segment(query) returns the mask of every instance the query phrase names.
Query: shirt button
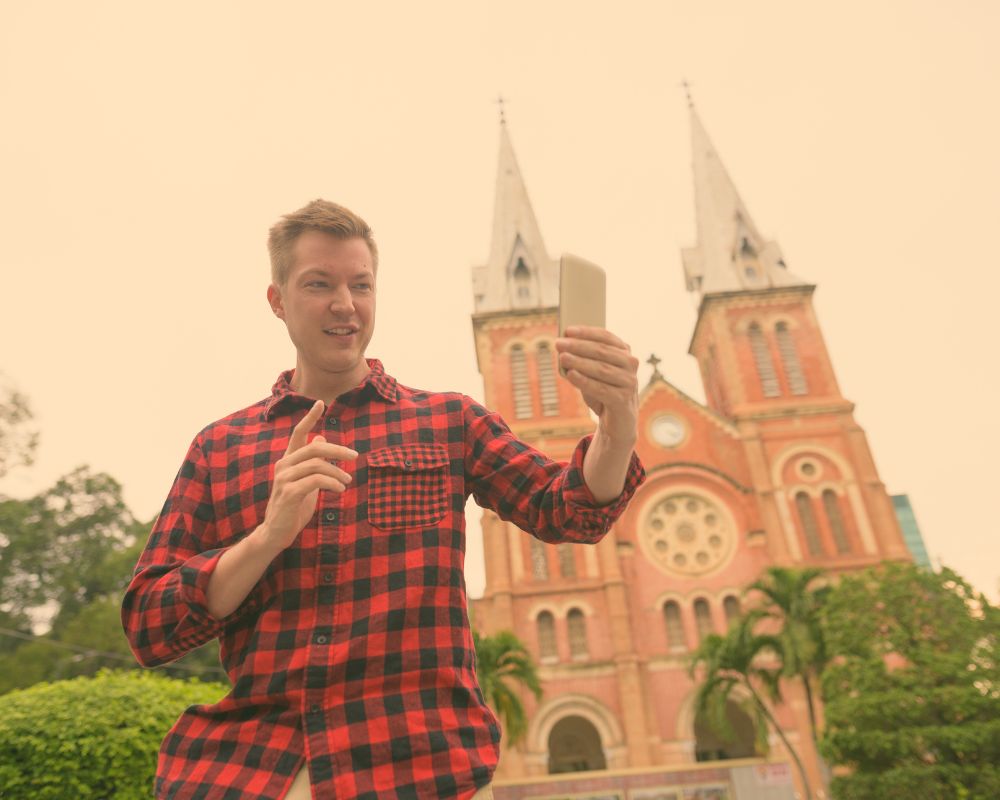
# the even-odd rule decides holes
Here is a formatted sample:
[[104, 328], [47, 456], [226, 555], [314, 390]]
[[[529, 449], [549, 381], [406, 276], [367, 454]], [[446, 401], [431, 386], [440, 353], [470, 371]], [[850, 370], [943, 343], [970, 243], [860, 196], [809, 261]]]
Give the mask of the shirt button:
[[335, 418], [329, 418], [325, 421], [328, 428], [334, 428], [338, 426], [338, 420]]
[[323, 582], [328, 584], [333, 582], [334, 577], [332, 572], [327, 572], [323, 574], [322, 579]]
[[309, 709], [310, 713], [315, 714], [319, 713], [321, 709], [320, 705], [315, 703], [311, 705]]
[[315, 637], [314, 642], [321, 645], [327, 643], [327, 636], [320, 634]]
[[328, 510], [324, 512], [323, 517], [324, 521], [331, 523], [337, 521], [337, 512], [334, 510]]
[[408, 467], [412, 466], [412, 461], [409, 459], [404, 459], [404, 466]]

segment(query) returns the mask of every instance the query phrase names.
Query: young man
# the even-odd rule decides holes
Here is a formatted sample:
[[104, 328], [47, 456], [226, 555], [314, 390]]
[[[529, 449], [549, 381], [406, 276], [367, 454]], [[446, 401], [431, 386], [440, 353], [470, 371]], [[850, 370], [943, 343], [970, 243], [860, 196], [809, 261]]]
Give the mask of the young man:
[[284, 321], [296, 350], [296, 368], [280, 375], [270, 397], [206, 427], [193, 441], [123, 599], [123, 624], [136, 657], [145, 667], [166, 663], [215, 638], [220, 638], [222, 662], [234, 686], [219, 703], [187, 709], [160, 748], [155, 797], [174, 800], [236, 800], [240, 798], [488, 798], [501, 732], [477, 685], [464, 579], [464, 512], [467, 496], [547, 542], [596, 542], [608, 531], [645, 475], [635, 455], [638, 362], [619, 339], [600, 328], [569, 331], [556, 345], [560, 362], [600, 419], [596, 434], [581, 441], [568, 465], [555, 462], [514, 437], [502, 420], [462, 394], [424, 392], [400, 385], [365, 354], [374, 326], [378, 253], [368, 224], [343, 207], [319, 199], [276, 223], [269, 235], [273, 279], [266, 296], [275, 315]]

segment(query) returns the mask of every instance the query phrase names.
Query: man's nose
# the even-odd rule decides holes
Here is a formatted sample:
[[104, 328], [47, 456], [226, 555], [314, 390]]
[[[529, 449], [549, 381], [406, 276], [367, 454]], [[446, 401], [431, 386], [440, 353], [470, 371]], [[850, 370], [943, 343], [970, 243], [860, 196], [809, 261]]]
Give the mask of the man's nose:
[[332, 311], [351, 312], [354, 310], [352, 295], [349, 286], [340, 286], [334, 292], [329, 304]]

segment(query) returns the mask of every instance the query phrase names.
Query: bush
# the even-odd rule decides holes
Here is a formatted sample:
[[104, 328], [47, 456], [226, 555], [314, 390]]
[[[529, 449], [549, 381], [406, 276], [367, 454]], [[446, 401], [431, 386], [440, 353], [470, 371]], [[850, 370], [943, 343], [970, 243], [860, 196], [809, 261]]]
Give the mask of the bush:
[[0, 798], [43, 800], [148, 800], [152, 795], [157, 756], [163, 738], [185, 708], [193, 704], [215, 702], [229, 690], [224, 684], [168, 678], [154, 673], [136, 671], [120, 672], [104, 671], [96, 676], [41, 684], [0, 697]]

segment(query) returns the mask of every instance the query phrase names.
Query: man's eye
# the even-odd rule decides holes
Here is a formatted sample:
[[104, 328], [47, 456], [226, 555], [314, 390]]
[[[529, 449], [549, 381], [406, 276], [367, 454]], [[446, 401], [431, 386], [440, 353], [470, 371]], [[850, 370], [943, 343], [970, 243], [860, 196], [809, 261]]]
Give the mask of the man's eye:
[[371, 288], [371, 284], [367, 283], [358, 283], [360, 284], [355, 284], [355, 288], [363, 290], [368, 290]]
[[306, 284], [307, 287], [317, 287], [321, 288], [326, 287], [326, 283], [322, 281], [312, 281]]

